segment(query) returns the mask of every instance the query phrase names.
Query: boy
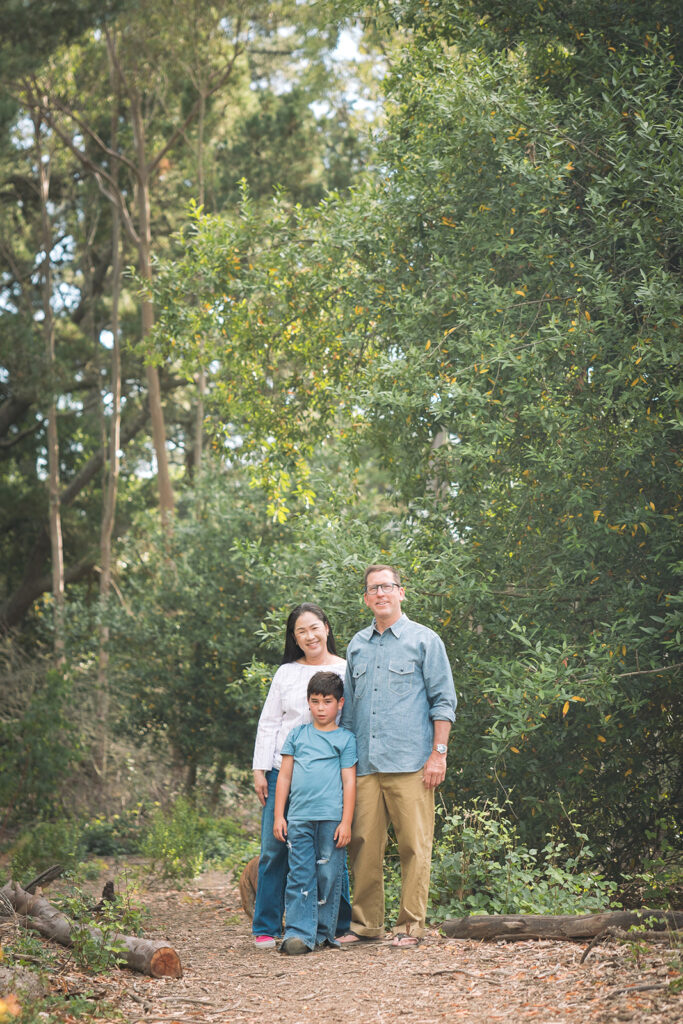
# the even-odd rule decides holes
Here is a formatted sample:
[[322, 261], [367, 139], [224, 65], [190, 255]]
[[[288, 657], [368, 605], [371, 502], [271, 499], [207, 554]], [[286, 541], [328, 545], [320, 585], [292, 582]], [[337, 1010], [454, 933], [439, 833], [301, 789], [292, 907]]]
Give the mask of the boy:
[[[298, 726], [291, 731], [282, 748], [282, 760], [276, 789], [273, 833], [278, 840], [287, 842], [289, 867], [285, 897], [285, 934], [280, 951], [290, 955], [305, 954], [322, 945], [339, 946], [335, 938], [345, 853], [344, 849], [349, 843], [355, 802], [357, 753], [355, 738], [351, 732], [336, 725], [344, 701], [342, 680], [335, 672], [321, 671], [312, 676], [307, 689], [307, 698], [313, 722]], [[289, 795], [290, 799], [287, 820], [283, 813]]]

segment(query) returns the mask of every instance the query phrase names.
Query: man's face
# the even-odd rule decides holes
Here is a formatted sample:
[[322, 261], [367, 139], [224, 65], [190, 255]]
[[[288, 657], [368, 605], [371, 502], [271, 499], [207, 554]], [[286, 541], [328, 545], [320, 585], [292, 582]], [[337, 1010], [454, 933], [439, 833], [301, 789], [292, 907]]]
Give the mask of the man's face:
[[[404, 588], [397, 585], [392, 573], [388, 570], [381, 570], [370, 574], [367, 580], [364, 601], [374, 614], [377, 621], [384, 621], [392, 624], [401, 616], [401, 603], [405, 596]], [[378, 586], [380, 590], [375, 590]]]

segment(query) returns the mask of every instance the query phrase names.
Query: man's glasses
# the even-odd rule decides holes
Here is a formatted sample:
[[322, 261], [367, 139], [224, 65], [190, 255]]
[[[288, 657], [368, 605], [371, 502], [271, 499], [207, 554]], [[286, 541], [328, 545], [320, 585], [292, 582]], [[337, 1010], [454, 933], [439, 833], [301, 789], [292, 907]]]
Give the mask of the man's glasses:
[[400, 588], [400, 584], [394, 583], [383, 583], [385, 584], [373, 585], [366, 587], [366, 593], [373, 596], [381, 592], [389, 594], [392, 593], [395, 588]]

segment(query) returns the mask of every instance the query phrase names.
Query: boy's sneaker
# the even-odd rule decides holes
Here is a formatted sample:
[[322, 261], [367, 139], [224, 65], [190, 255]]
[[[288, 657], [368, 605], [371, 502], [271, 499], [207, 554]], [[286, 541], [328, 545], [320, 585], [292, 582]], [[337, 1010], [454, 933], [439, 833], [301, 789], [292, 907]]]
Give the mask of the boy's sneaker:
[[254, 936], [254, 944], [256, 948], [263, 950], [271, 949], [275, 948], [276, 943], [274, 937], [267, 935]]
[[301, 955], [311, 952], [308, 946], [301, 939], [294, 937], [286, 938], [280, 947], [280, 952], [290, 955]]

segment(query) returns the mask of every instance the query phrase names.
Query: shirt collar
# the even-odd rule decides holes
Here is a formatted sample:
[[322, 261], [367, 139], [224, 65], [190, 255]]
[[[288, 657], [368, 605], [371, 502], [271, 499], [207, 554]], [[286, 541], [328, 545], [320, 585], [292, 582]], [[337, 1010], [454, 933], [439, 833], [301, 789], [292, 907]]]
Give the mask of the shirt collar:
[[[389, 629], [398, 638], [408, 622], [410, 621], [404, 612], [398, 620], [384, 630], [385, 633]], [[369, 627], [361, 631], [364, 639], [369, 640], [371, 639], [374, 632], [376, 632], [381, 635], [377, 629], [375, 618]]]

